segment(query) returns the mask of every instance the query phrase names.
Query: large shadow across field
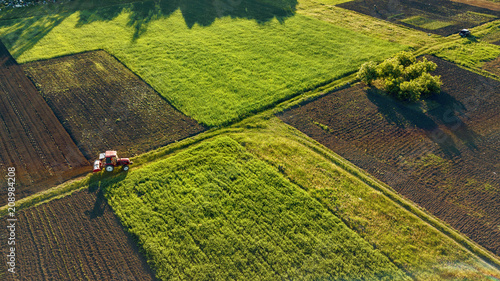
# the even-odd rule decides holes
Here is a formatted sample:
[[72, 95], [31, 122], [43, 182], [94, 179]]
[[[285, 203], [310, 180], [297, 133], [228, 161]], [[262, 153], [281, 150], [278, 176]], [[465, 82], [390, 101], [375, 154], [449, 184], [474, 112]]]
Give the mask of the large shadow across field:
[[[77, 27], [100, 21], [108, 21], [112, 20], [125, 11], [129, 14], [127, 25], [133, 27], [134, 31], [131, 41], [137, 40], [147, 29], [150, 23], [156, 20], [170, 17], [175, 11], [180, 10], [187, 26], [191, 29], [196, 23], [200, 26], [209, 26], [218, 18], [226, 17], [239, 18], [254, 20], [259, 23], [264, 23], [276, 18], [279, 22], [284, 22], [286, 18], [295, 15], [297, 0], [283, 0], [279, 1], [263, 0], [156, 0], [152, 1], [143, 1], [126, 4], [106, 6], [107, 2], [82, 5], [75, 5], [68, 9], [64, 9], [65, 4], [60, 8], [33, 13], [34, 17], [28, 17], [21, 19], [17, 19], [18, 24], [2, 36], [9, 39], [4, 42], [8, 47], [15, 46], [17, 48], [10, 48], [13, 56], [18, 57], [38, 43], [41, 39], [66, 18], [76, 12], [80, 12]], [[13, 22], [0, 20], [0, 26], [11, 26]], [[41, 18], [36, 16], [45, 15]]]

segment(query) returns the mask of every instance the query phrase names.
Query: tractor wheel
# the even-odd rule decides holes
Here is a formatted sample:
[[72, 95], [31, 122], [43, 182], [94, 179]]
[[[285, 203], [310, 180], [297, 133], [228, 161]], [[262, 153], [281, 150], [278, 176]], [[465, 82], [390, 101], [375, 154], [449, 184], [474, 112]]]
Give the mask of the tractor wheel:
[[129, 166], [125, 165], [125, 167], [124, 165], [122, 169], [124, 170], [122, 171], [128, 171], [129, 170]]
[[106, 166], [106, 169], [104, 169], [108, 172], [112, 172], [114, 169], [114, 167], [112, 166]]

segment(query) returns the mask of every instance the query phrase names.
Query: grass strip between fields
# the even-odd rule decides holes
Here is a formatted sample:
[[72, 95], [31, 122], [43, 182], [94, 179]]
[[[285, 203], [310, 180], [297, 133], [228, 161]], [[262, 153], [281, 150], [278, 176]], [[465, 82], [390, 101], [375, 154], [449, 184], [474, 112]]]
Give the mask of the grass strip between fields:
[[[237, 140], [250, 152], [279, 169], [280, 164], [286, 176], [294, 183], [300, 186], [353, 229], [359, 232], [363, 238], [379, 249], [397, 265], [413, 277], [429, 280], [441, 280], [439, 276], [460, 276], [482, 281], [485, 273], [496, 277], [499, 273], [464, 251], [463, 246], [498, 268], [500, 264], [498, 259], [443, 223], [398, 195], [389, 187], [379, 182], [332, 152], [327, 150], [295, 129], [287, 126], [269, 113], [250, 118], [229, 128], [208, 131], [199, 135], [139, 156], [133, 159], [135, 163], [132, 171], [157, 160], [168, 158], [187, 148], [212, 140], [218, 136], [228, 135]], [[104, 179], [99, 174], [89, 176], [72, 184], [65, 184], [44, 194], [40, 194], [21, 200], [19, 208], [27, 208], [34, 204], [40, 204], [70, 194], [71, 190], [86, 188], [90, 185], [106, 186], [114, 178]], [[300, 145], [300, 150], [286, 151]], [[426, 222], [436, 228], [439, 232], [429, 228]], [[3, 216], [7, 210], [4, 206], [0, 211]], [[335, 198], [341, 198], [343, 203], [339, 204]], [[451, 240], [447, 241], [442, 235], [448, 236]], [[375, 226], [366, 223], [366, 221], [374, 222]], [[407, 245], [401, 249], [397, 245]], [[367, 210], [363, 214], [360, 210]]]
[[260, 21], [251, 17], [235, 16], [216, 17], [209, 25], [197, 24], [204, 16], [202, 7], [197, 11], [199, 18], [195, 25], [189, 26], [187, 16], [178, 10], [165, 14], [158, 9], [152, 11], [159, 12], [138, 28], [133, 20], [142, 15], [127, 4], [118, 9], [116, 5], [109, 15], [99, 9], [60, 14], [0, 21], [0, 38], [18, 62], [22, 63], [92, 50], [103, 49], [112, 54], [161, 94], [175, 107], [204, 125], [214, 127], [226, 125], [247, 116], [356, 71], [361, 64], [369, 60], [381, 60], [407, 47], [400, 44], [375, 38], [297, 13], [284, 18], [275, 17]]
[[132, 234], [137, 237], [159, 278], [184, 280], [205, 279], [271, 280], [276, 278], [335, 279], [349, 280], [355, 278], [375, 280], [405, 280], [405, 274], [396, 267], [383, 255], [362, 239], [305, 192], [287, 180], [275, 169], [246, 151], [240, 144], [228, 137], [218, 137], [189, 148], [176, 155], [132, 171], [121, 179], [104, 187], [104, 192], [115, 212]]

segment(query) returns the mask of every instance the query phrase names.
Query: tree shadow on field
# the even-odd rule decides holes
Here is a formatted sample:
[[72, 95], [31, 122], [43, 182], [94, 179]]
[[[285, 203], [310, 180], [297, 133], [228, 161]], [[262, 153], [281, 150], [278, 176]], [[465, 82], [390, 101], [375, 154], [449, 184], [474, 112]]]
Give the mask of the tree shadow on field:
[[78, 28], [94, 22], [100, 22], [111, 21], [124, 12], [128, 13], [128, 19], [127, 26], [133, 27], [134, 31], [131, 40], [135, 41], [146, 32], [149, 25], [152, 21], [168, 17], [176, 11], [180, 10], [187, 26], [191, 29], [195, 24], [206, 27], [211, 25], [216, 19], [228, 16], [232, 18], [242, 18], [252, 20], [262, 24], [275, 18], [282, 23], [289, 17], [293, 16], [296, 10], [297, 0], [281, 0], [277, 1], [271, 0], [152, 0], [148, 1], [141, 1], [125, 4], [100, 7], [105, 4], [76, 5], [64, 10], [64, 6], [69, 4], [59, 4], [62, 8], [32, 17], [19, 18], [14, 21], [0, 21], [0, 26], [9, 28], [7, 32], [2, 35], [2, 40], [16, 58], [32, 48], [46, 35], [64, 20], [75, 12], [79, 12], [79, 18], [75, 27]]
[[187, 26], [191, 28], [196, 24], [203, 26], [209, 26], [218, 18], [229, 16], [233, 18], [241, 18], [253, 20], [259, 23], [265, 23], [275, 18], [282, 23], [289, 17], [294, 15], [296, 10], [297, 0], [282, 0], [278, 1], [266, 0], [153, 0], [130, 3], [132, 4], [87, 11], [82, 11], [77, 26], [79, 27], [97, 21], [108, 21], [113, 19], [123, 12], [129, 12], [129, 17], [127, 25], [134, 28], [134, 33], [132, 37], [132, 41], [137, 40], [141, 35], [145, 33], [150, 22], [163, 18], [166, 18], [176, 11], [180, 10]]
[[447, 92], [444, 91], [428, 99], [435, 102], [440, 105], [436, 109], [430, 110], [427, 114], [432, 117], [447, 128], [447, 129], [465, 145], [472, 150], [478, 149], [477, 143], [480, 139], [480, 135], [474, 132], [463, 120], [469, 118], [467, 114], [467, 109], [465, 105]]
[[53, 16], [48, 16], [41, 19], [37, 18], [26, 18], [21, 20], [15, 25], [7, 21], [0, 21], [0, 28], [5, 27], [10, 27], [7, 32], [2, 34], [2, 41], [9, 50], [11, 50], [11, 55], [16, 58], [32, 48], [54, 28], [60, 24], [68, 15], [51, 15]]
[[110, 173], [106, 172], [99, 172], [92, 175], [89, 181], [88, 192], [96, 194], [96, 200], [93, 207], [92, 211], [86, 211], [85, 214], [89, 216], [91, 220], [92, 219], [99, 217], [103, 215], [108, 204], [104, 194], [105, 188], [112, 184], [119, 182], [126, 178], [129, 172], [123, 172], [119, 170]]
[[[406, 129], [417, 128], [424, 131], [429, 140], [438, 145], [443, 153], [450, 158], [461, 153], [450, 133], [456, 133], [450, 128], [443, 130], [446, 124], [442, 119], [437, 118], [428, 112], [423, 112], [422, 109], [414, 104], [407, 104], [393, 99], [393, 98], [383, 95], [383, 92], [374, 87], [366, 90], [367, 97], [373, 104], [377, 106], [379, 113], [390, 123], [394, 124], [400, 128]], [[440, 104], [437, 109], [440, 113], [450, 96], [442, 93], [445, 97], [440, 99]], [[460, 119], [455, 115], [457, 111], [450, 111], [449, 116], [440, 115], [444, 118]]]

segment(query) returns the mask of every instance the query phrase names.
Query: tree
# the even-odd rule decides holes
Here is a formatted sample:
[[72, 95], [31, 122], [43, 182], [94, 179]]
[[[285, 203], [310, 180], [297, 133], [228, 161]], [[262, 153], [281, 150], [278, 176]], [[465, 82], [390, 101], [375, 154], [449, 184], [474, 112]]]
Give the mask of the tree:
[[379, 77], [384, 78], [396, 78], [400, 77], [403, 72], [404, 68], [399, 62], [396, 58], [390, 58], [381, 63], [377, 68], [377, 72]]
[[423, 73], [421, 76], [415, 79], [420, 85], [422, 89], [422, 95], [424, 96], [428, 96], [433, 93], [438, 93], [440, 92], [440, 88], [442, 84], [440, 77], [441, 76], [432, 76], [431, 74], [427, 73]]
[[408, 100], [414, 102], [418, 101], [420, 99], [421, 95], [423, 89], [419, 82], [415, 79], [416, 80], [404, 81], [402, 82], [399, 87], [398, 98], [402, 100]]
[[410, 52], [405, 51], [399, 52], [401, 53], [396, 54], [395, 58], [399, 63], [401, 65], [406, 68], [407, 67], [415, 63], [416, 62], [416, 58], [414, 54]]
[[423, 60], [417, 61], [415, 56], [410, 52], [403, 51], [377, 65], [373, 62], [369, 62], [362, 65], [358, 73], [358, 78], [370, 86], [375, 80], [380, 79], [385, 91], [390, 95], [401, 100], [411, 101], [413, 102], [418, 101], [421, 97], [426, 97], [434, 93], [439, 93], [442, 83], [439, 76], [432, 76], [429, 72], [433, 71], [438, 67], [435, 63], [427, 60], [424, 56]]
[[368, 85], [371, 85], [373, 81], [377, 79], [378, 78], [377, 71], [377, 65], [374, 61], [370, 61], [363, 64], [357, 74], [358, 79], [359, 79], [364, 82]]
[[405, 77], [406, 80], [410, 80], [415, 79], [425, 73], [427, 73], [433, 71], [437, 68], [437, 65], [433, 62], [428, 61], [425, 57], [420, 61], [412, 64], [405, 68], [403, 73]]

